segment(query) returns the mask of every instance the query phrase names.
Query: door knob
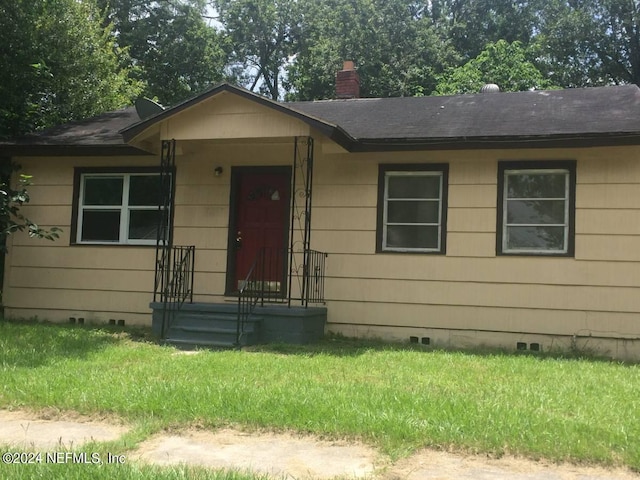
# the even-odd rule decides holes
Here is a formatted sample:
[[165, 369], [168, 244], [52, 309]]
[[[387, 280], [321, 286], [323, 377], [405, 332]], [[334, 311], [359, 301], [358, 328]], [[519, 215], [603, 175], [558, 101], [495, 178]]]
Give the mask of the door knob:
[[238, 231], [236, 237], [236, 248], [239, 249], [241, 248], [242, 244], [242, 232], [240, 231]]

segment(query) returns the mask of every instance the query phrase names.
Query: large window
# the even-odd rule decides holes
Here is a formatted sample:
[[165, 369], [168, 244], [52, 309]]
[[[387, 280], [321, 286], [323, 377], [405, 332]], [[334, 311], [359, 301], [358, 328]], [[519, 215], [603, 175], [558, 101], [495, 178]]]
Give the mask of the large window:
[[377, 252], [408, 252], [445, 253], [446, 225], [446, 202], [448, 165], [379, 165]]
[[498, 253], [509, 254], [573, 255], [574, 234], [575, 186], [575, 162], [526, 163], [522, 162], [501, 162], [499, 168], [499, 179], [498, 240], [497, 247]]
[[74, 238], [76, 243], [103, 244], [155, 244], [157, 240], [157, 230], [160, 214], [158, 207], [160, 196], [160, 174], [149, 171], [141, 171], [124, 173], [93, 171], [78, 171], [76, 175], [76, 217]]

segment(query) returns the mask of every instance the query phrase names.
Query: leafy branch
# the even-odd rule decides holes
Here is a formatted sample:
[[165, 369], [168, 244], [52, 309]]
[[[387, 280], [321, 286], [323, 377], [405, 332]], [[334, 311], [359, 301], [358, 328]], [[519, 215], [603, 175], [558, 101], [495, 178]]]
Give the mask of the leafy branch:
[[19, 174], [17, 181], [18, 185], [14, 189], [11, 184], [11, 173], [16, 172], [20, 169], [19, 165], [13, 162], [8, 162], [4, 167], [2, 172], [0, 184], [0, 240], [2, 240], [2, 248], [6, 248], [6, 239], [10, 234], [26, 230], [30, 237], [35, 238], [47, 239], [52, 241], [59, 238], [59, 234], [62, 230], [57, 227], [52, 227], [48, 230], [44, 229], [21, 213], [21, 209], [25, 204], [29, 203], [30, 199], [27, 187], [31, 185], [32, 176], [24, 174]]

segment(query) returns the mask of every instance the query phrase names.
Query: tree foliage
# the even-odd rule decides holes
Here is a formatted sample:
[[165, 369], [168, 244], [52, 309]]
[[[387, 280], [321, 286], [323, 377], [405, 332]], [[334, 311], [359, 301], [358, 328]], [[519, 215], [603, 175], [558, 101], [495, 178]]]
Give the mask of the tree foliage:
[[236, 72], [240, 71], [239, 79], [251, 90], [255, 90], [257, 86], [262, 93], [274, 99], [278, 99], [281, 88], [281, 76], [283, 67], [295, 52], [295, 42], [300, 38], [297, 27], [298, 5], [296, 1], [290, 0], [213, 0], [213, 4], [218, 12], [232, 46], [231, 63]]
[[90, 0], [13, 0], [0, 4], [0, 64], [0, 137], [16, 136], [40, 128], [86, 117], [129, 104], [140, 92], [141, 84], [131, 78], [131, 70], [121, 68], [121, 61], [127, 53], [114, 45], [110, 30], [101, 26], [99, 12]]
[[[399, 96], [476, 91], [481, 84], [494, 81], [505, 90], [633, 83], [640, 84], [640, 0], [432, 0], [424, 3], [411, 0], [100, 0], [17, 0], [0, 4], [0, 39], [5, 47], [0, 52], [4, 68], [0, 73], [0, 135], [12, 135], [108, 110], [129, 102], [140, 93], [172, 105], [221, 80], [232, 78], [248, 88], [273, 98], [304, 100], [334, 97], [335, 77], [344, 60], [354, 60], [360, 74], [362, 96]], [[210, 15], [217, 15], [218, 22], [209, 24]]]
[[486, 45], [502, 39], [510, 43], [518, 41], [526, 45], [530, 41], [535, 22], [535, 13], [531, 0], [431, 0], [425, 7], [425, 16], [429, 17], [433, 23], [439, 27], [463, 60], [468, 60], [479, 55]]
[[456, 61], [456, 54], [447, 38], [442, 37], [429, 18], [422, 16], [422, 12], [411, 0], [355, 0], [348, 2], [337, 0], [318, 2], [311, 0], [300, 0], [302, 15], [297, 53], [294, 61], [287, 69], [290, 98], [301, 99], [333, 98], [335, 75], [340, 68], [343, 60], [354, 60], [358, 66], [361, 82], [361, 95], [366, 96], [393, 96], [422, 94], [433, 89], [436, 76], [446, 65]]
[[510, 43], [500, 39], [497, 43], [491, 43], [475, 58], [460, 67], [450, 69], [446, 74], [442, 75], [436, 89], [436, 94], [443, 95], [470, 93], [477, 93], [484, 84], [491, 83], [497, 84], [502, 91], [524, 91], [532, 89], [544, 89], [553, 87], [551, 83], [530, 60], [527, 52], [518, 41]]
[[158, 100], [166, 104], [173, 104], [200, 92], [210, 85], [222, 80], [227, 59], [223, 37], [213, 28], [209, 26], [204, 17], [207, 3], [203, 0], [97, 0], [99, 5], [107, 12], [106, 22], [113, 25], [117, 43], [120, 47], [128, 49], [131, 59], [129, 67], [134, 67], [138, 79], [145, 82], [144, 95]]
[[534, 39], [541, 49], [540, 67], [554, 83], [566, 87], [590, 86], [623, 83], [631, 83], [640, 84], [640, 2], [633, 0], [584, 0], [580, 1], [548, 0], [540, 0], [538, 32]]
[[14, 188], [11, 183], [15, 173], [19, 171], [20, 167], [19, 165], [4, 158], [0, 163], [0, 250], [5, 250], [7, 236], [18, 231], [27, 231], [30, 237], [41, 238], [51, 240], [59, 238], [60, 229], [56, 227], [46, 230], [25, 216], [21, 211], [21, 207], [29, 202], [30, 198], [28, 193], [27, 188], [31, 183], [31, 176], [24, 174], [17, 175], [17, 184]]

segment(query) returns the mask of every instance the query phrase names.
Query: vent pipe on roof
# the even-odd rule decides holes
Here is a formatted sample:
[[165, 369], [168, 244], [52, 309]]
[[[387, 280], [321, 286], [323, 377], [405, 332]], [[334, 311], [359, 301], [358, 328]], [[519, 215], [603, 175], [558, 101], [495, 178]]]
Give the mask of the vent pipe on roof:
[[340, 99], [359, 98], [360, 94], [360, 80], [353, 61], [348, 60], [343, 62], [343, 69], [336, 74], [336, 97]]
[[488, 84], [483, 85], [480, 90], [480, 93], [498, 93], [501, 91], [499, 86], [496, 84], [492, 83], [488, 83]]

